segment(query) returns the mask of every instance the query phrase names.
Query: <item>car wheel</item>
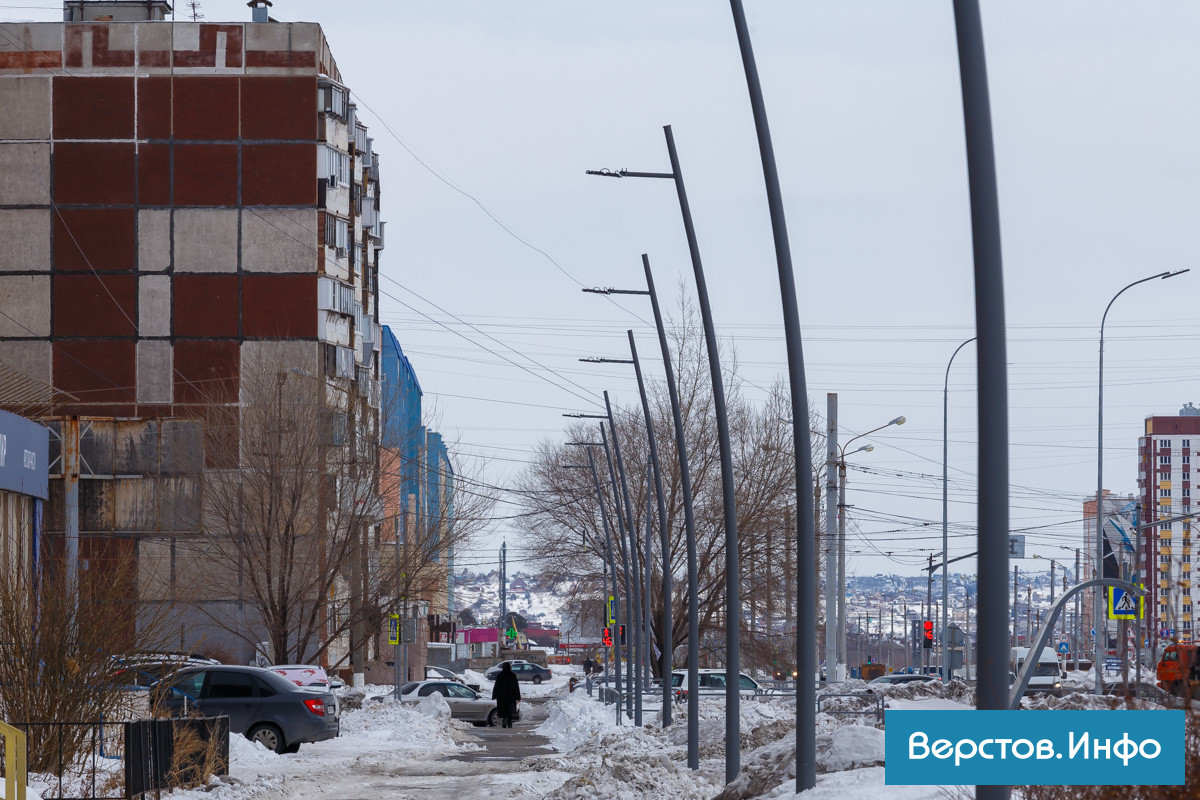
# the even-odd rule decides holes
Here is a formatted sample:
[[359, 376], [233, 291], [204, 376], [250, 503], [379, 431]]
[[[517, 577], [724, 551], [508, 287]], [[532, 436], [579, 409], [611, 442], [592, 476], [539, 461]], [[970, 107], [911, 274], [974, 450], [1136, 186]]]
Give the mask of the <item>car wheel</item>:
[[494, 727], [499, 723], [498, 713], [497, 709], [492, 709], [487, 716], [486, 725], [490, 727]]
[[533, 684], [538, 685], [542, 683], [542, 677], [539, 675], [535, 675], [532, 679]]
[[276, 726], [269, 724], [261, 724], [253, 727], [246, 734], [247, 738], [260, 744], [278, 754], [287, 753], [287, 746], [281, 730]]

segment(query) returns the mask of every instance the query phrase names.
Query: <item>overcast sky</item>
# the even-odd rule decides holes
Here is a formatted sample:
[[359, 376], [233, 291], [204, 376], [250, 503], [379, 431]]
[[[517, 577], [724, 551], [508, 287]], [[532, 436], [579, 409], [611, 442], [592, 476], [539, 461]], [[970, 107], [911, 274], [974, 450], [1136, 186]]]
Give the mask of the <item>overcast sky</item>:
[[[575, 384], [632, 404], [637, 386], [624, 368], [587, 367], [577, 357], [626, 353], [624, 330], [632, 326], [650, 354], [649, 309], [638, 297], [619, 306], [579, 291], [579, 285], [641, 286], [640, 252], [650, 253], [660, 288], [692, 284], [678, 208], [669, 182], [588, 178], [587, 167], [668, 170], [661, 125], [673, 124], [708, 276], [718, 335], [736, 344], [748, 382], [765, 386], [786, 369], [778, 288], [758, 152], [728, 4], [717, 0], [399, 2], [275, 0], [277, 19], [320, 22], [382, 154], [383, 215], [388, 222], [382, 314], [409, 355], [460, 461], [488, 456], [487, 480], [507, 486], [538, 439], [561, 436], [563, 411], [588, 408]], [[856, 506], [850, 543], [856, 572], [909, 571], [940, 547], [941, 395], [945, 363], [959, 342], [974, 335], [970, 237], [960, 99], [951, 4], [947, 2], [746, 0], [780, 167], [800, 296], [810, 396], [823, 414], [826, 392], [838, 391], [843, 438], [905, 414], [909, 423], [872, 438], [877, 448], [854, 461], [886, 474], [849, 473], [848, 502]], [[1009, 329], [1012, 526], [1029, 529], [1030, 551], [1074, 560], [1058, 546], [1079, 546], [1083, 497], [1095, 490], [1097, 329], [1106, 303], [1123, 285], [1162, 270], [1196, 266], [1200, 124], [1200, 4], [1193, 2], [1041, 2], [982, 0], [997, 154]], [[1110, 313], [1106, 367], [1106, 488], [1136, 491], [1136, 442], [1148, 414], [1171, 414], [1199, 396], [1195, 312], [1200, 293], [1198, 272], [1135, 288]], [[950, 381], [951, 557], [974, 550], [975, 360], [970, 346], [957, 359]], [[7, 19], [61, 19], [59, 5], [21, 0], [0, 9]], [[207, 21], [249, 20], [242, 0], [200, 0]], [[493, 561], [495, 544], [462, 562]], [[517, 369], [489, 349], [548, 379]]]

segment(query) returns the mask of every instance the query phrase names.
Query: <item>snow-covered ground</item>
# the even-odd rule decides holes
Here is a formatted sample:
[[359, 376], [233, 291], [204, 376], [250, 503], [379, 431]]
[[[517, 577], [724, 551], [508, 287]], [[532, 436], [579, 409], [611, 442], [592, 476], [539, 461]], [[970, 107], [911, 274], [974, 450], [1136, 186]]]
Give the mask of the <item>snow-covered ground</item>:
[[[686, 768], [686, 705], [673, 706], [674, 724], [663, 729], [660, 706], [646, 702], [644, 727], [636, 727], [579, 688], [572, 694], [566, 686], [578, 667], [555, 667], [553, 679], [539, 686], [522, 683], [525, 716], [514, 732], [479, 729], [449, 718], [449, 707], [439, 695], [413, 705], [396, 703], [387, 697], [390, 686], [369, 687], [362, 708], [344, 710], [341, 736], [332, 741], [302, 746], [297, 754], [279, 756], [237, 735], [231, 738], [231, 774], [202, 789], [172, 792], [171, 800], [305, 800], [312, 798], [471, 800], [543, 797], [553, 800], [672, 798], [703, 800], [857, 800], [943, 800], [960, 794], [959, 787], [900, 787], [884, 785], [884, 730], [873, 714], [817, 714], [817, 787], [800, 795], [795, 793], [795, 703], [789, 696], [745, 699], [740, 704], [742, 770], [736, 782], [724, 786], [725, 703], [721, 695], [700, 698], [699, 771]], [[971, 709], [973, 691], [963, 682], [949, 684], [925, 683], [885, 687], [876, 693], [888, 709]], [[1044, 696], [1025, 699], [1024, 708], [1108, 708], [1112, 699], [1071, 693], [1063, 698]], [[828, 698], [823, 702], [830, 710], [874, 710], [874, 702], [851, 698]], [[864, 690], [866, 685], [856, 681], [830, 689], [829, 693]], [[492, 685], [480, 675], [469, 675], [489, 694]]]

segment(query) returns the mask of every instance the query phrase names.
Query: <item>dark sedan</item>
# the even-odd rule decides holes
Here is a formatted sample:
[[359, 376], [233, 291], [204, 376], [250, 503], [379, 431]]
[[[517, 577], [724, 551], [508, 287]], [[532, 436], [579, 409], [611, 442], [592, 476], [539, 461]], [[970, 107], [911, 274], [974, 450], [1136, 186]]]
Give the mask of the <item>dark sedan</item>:
[[488, 669], [485, 673], [485, 678], [490, 681], [494, 681], [501, 671], [504, 663], [510, 663], [513, 671], [519, 681], [529, 681], [535, 684], [539, 684], [553, 676], [550, 669], [525, 661], [512, 661], [510, 662], [501, 662]]
[[156, 701], [164, 711], [175, 714], [186, 713], [194, 708], [207, 715], [229, 717], [230, 733], [240, 733], [277, 753], [295, 753], [302, 743], [318, 742], [336, 737], [339, 732], [338, 707], [333, 693], [316, 687], [299, 687], [287, 679], [268, 670], [256, 667], [222, 665], [184, 670], [158, 691]]

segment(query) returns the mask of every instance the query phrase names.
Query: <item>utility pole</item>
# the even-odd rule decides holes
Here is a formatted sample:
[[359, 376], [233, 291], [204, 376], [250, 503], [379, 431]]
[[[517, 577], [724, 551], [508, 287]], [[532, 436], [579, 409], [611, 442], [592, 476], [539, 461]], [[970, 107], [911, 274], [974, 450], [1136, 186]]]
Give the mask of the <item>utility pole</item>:
[[1014, 566], [1013, 571], [1013, 594], [1012, 623], [1013, 639], [1012, 646], [1015, 647], [1019, 645], [1017, 612], [1018, 602], [1018, 566]]
[[845, 501], [846, 467], [844, 459], [839, 459], [838, 465], [838, 477], [839, 481], [837, 511], [838, 528], [837, 547], [837, 580], [838, 598], [837, 623], [839, 644], [838, 649], [838, 658], [845, 662], [847, 657], [846, 637], [847, 633], [846, 606], [846, 580], [845, 525], [846, 510]]
[[836, 505], [838, 509], [837, 520], [842, 516], [841, 506], [837, 499], [838, 484], [837, 475], [837, 393], [827, 393], [827, 431], [825, 504], [826, 508], [824, 546], [826, 565], [825, 575], [826, 587], [825, 644], [826, 684], [838, 682], [838, 649], [839, 630], [837, 622], [840, 606], [844, 601], [844, 594], [839, 597], [836, 591], [839, 585], [834, 555], [835, 529], [835, 515], [831, 512]]
[[506, 565], [506, 541], [502, 541], [499, 558], [499, 584], [500, 604], [499, 633], [498, 643], [503, 643], [505, 622], [507, 615], [506, 596], [507, 598]]
[[[1074, 668], [1077, 672], [1079, 668], [1079, 654], [1082, 644], [1081, 617], [1081, 601], [1080, 597], [1081, 593], [1076, 593], [1074, 600], [1074, 616], [1075, 614], [1073, 637], [1071, 648], [1074, 655]], [[1076, 584], [1080, 583], [1080, 564], [1081, 552], [1079, 548], [1075, 548], [1075, 570], [1074, 575]]]
[[[620, 496], [624, 499], [626, 522], [622, 532], [621, 551], [626, 580], [626, 585], [633, 628], [630, 638], [630, 655], [627, 661], [627, 683], [633, 694], [626, 694], [626, 716], [631, 716], [634, 711], [634, 695], [638, 701], [637, 706], [640, 711], [641, 688], [640, 671], [635, 671], [636, 655], [639, 650], [636, 633], [641, 627], [641, 611], [639, 577], [637, 570], [630, 571], [630, 551], [634, 549], [636, 541], [636, 533], [626, 474], [624, 468], [615, 421], [607, 391], [604, 391], [604, 398], [612, 441], [612, 448], [620, 483], [621, 495], [617, 498], [618, 517], [621, 509]], [[636, 554], [633, 560], [636, 565]], [[636, 724], [640, 725], [640, 718]]]
[[[926, 613], [922, 621], [933, 621], [932, 592], [933, 570], [933, 555], [929, 554], [929, 565], [927, 571], [927, 586]], [[931, 649], [926, 649], [922, 640], [923, 667], [928, 667], [931, 654]]]

